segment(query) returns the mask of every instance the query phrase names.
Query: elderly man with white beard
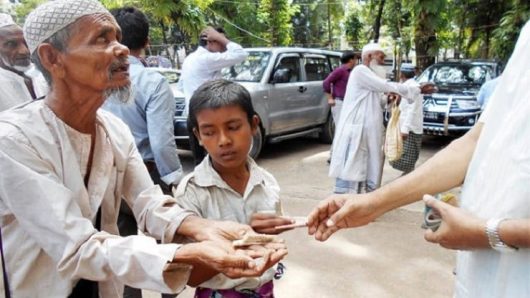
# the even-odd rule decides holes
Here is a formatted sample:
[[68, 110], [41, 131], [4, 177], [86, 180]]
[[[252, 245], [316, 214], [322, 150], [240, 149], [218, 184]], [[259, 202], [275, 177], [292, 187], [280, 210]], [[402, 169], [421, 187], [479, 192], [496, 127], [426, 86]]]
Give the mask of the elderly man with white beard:
[[35, 99], [42, 96], [48, 91], [48, 87], [42, 76], [39, 72], [33, 69], [30, 60], [30, 54], [23, 36], [22, 28], [15, 23], [10, 15], [4, 13], [0, 13], [0, 111], [2, 111], [24, 102]]
[[[55, 0], [41, 5], [27, 17], [23, 31], [32, 59], [51, 85], [51, 90], [43, 100], [29, 102], [0, 113], [0, 207], [0, 251], [3, 257], [4, 282], [1, 295], [16, 297], [123, 297], [123, 285], [169, 293], [178, 293], [188, 284], [199, 284], [220, 272], [232, 277], [259, 276], [287, 253], [282, 242], [237, 251], [230, 240], [238, 239], [251, 230], [249, 226], [228, 222], [208, 221], [178, 207], [174, 198], [164, 195], [158, 185], [154, 185], [137, 149], [131, 132], [122, 121], [100, 108], [107, 96], [118, 89], [127, 98], [130, 84], [127, 58], [130, 50], [120, 43], [122, 31], [113, 17], [97, 0]], [[122, 201], [130, 206], [144, 235], [119, 237], [117, 219]], [[183, 245], [176, 244], [178, 240], [196, 241]], [[255, 257], [264, 257], [258, 263]], [[155, 238], [163, 243], [157, 245]]]
[[418, 93], [429, 93], [434, 91], [434, 85], [428, 84], [418, 87], [389, 82], [384, 79], [385, 71], [383, 66], [385, 54], [379, 44], [371, 43], [362, 48], [362, 63], [353, 69], [349, 78], [340, 119], [336, 130], [332, 148], [333, 152], [330, 164], [329, 176], [336, 178], [334, 193], [359, 193], [363, 191], [370, 192], [379, 187], [383, 160], [383, 154], [382, 147], [384, 138], [382, 93], [397, 93], [406, 98], [416, 98]]

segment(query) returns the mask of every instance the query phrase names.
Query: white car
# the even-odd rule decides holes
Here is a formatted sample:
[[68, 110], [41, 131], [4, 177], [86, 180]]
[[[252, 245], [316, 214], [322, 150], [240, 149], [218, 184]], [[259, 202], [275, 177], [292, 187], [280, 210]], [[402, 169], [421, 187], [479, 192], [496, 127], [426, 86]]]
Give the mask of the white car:
[[149, 68], [157, 71], [167, 78], [173, 93], [176, 105], [176, 109], [174, 117], [174, 133], [176, 142], [179, 147], [188, 148], [188, 133], [186, 123], [182, 121], [182, 116], [184, 111], [185, 105], [185, 101], [183, 92], [178, 88], [178, 83], [180, 76], [180, 70], [170, 68], [153, 67]]

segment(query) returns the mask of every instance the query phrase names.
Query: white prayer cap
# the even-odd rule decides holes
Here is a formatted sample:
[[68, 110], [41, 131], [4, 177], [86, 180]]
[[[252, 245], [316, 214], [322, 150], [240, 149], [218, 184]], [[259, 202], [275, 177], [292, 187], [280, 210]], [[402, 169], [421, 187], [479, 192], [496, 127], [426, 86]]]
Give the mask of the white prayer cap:
[[0, 14], [0, 28], [13, 25], [17, 25], [16, 24], [13, 19], [9, 14], [1, 13]]
[[414, 72], [415, 70], [415, 68], [413, 64], [411, 63], [402, 63], [401, 66], [401, 71], [406, 72]]
[[39, 6], [27, 17], [23, 28], [25, 40], [31, 53], [35, 51], [40, 44], [62, 29], [76, 21], [83, 16], [102, 13], [110, 14], [109, 12], [99, 1], [93, 0], [57, 0], [55, 1], [50, 1]]
[[364, 55], [369, 52], [378, 51], [384, 52], [381, 46], [377, 43], [367, 43], [362, 49], [362, 55]]

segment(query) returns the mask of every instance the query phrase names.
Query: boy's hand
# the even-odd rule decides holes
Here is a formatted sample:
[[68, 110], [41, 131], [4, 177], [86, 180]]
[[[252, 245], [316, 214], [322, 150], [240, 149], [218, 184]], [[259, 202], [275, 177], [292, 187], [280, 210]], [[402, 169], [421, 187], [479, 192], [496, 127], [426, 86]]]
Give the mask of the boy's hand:
[[277, 227], [281, 226], [290, 225], [295, 223], [294, 219], [288, 217], [278, 216], [274, 214], [266, 213], [254, 213], [251, 218], [250, 226], [251, 226], [253, 230], [257, 233], [266, 234], [278, 234], [283, 232], [289, 230], [293, 229], [293, 227], [282, 228], [278, 229]]

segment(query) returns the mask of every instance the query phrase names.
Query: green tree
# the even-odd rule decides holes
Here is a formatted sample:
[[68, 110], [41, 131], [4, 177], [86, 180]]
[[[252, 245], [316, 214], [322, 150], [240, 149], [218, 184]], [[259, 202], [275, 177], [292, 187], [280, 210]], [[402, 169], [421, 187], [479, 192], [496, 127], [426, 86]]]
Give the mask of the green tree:
[[497, 28], [493, 30], [493, 38], [492, 47], [497, 57], [505, 61], [507, 61], [513, 51], [516, 42], [520, 32], [525, 23], [530, 19], [530, 3], [526, 0], [513, 0], [511, 6], [503, 15]]
[[264, 26], [269, 29], [262, 33], [263, 38], [269, 41], [269, 46], [286, 46], [291, 44], [292, 40], [292, 26], [291, 19], [294, 14], [299, 8], [297, 5], [291, 5], [289, 0], [260, 0], [257, 17], [258, 22], [264, 25]]

